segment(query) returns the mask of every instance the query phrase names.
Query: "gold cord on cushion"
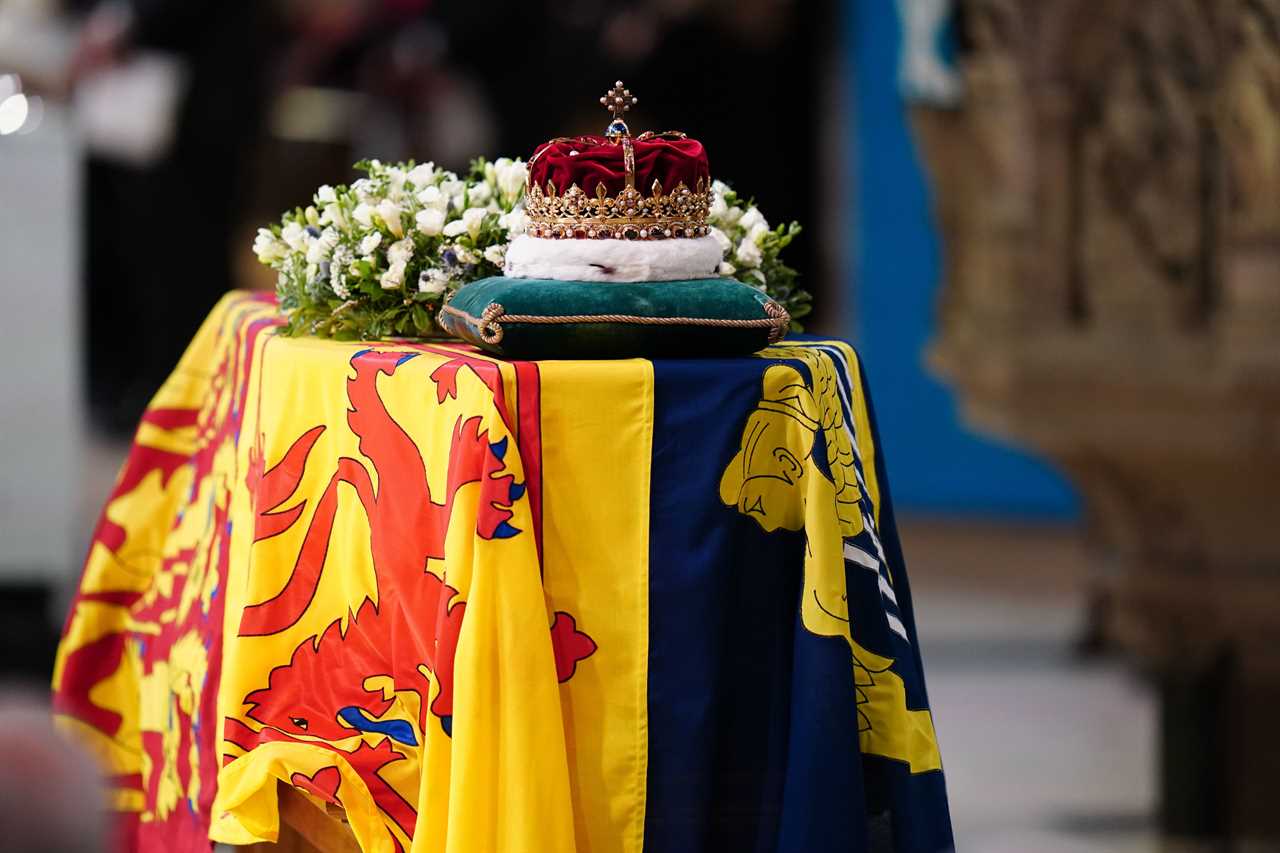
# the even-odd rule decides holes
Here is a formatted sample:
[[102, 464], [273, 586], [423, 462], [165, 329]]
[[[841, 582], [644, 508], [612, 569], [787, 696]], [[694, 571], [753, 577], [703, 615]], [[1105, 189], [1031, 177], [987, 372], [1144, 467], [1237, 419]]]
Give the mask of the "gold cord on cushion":
[[722, 328], [770, 328], [768, 343], [775, 343], [783, 338], [790, 326], [790, 317], [787, 311], [776, 302], [769, 300], [762, 306], [768, 318], [750, 319], [661, 317], [615, 314], [549, 316], [541, 315], [508, 315], [500, 303], [489, 303], [479, 318], [446, 303], [440, 308], [440, 325], [445, 328], [444, 316], [448, 314], [459, 317], [476, 326], [480, 338], [484, 343], [495, 344], [500, 343], [505, 333], [502, 322], [541, 325], [563, 325], [585, 323], [612, 323], [628, 325], [683, 326]]

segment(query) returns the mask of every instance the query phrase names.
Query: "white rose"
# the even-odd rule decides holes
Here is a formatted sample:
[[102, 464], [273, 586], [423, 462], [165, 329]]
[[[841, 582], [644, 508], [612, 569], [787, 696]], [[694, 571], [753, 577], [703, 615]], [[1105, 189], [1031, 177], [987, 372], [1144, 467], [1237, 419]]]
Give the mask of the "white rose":
[[483, 254], [485, 259], [491, 263], [499, 267], [503, 267], [505, 260], [505, 256], [507, 248], [506, 244], [496, 244], [490, 246], [485, 249]]
[[486, 204], [492, 196], [492, 191], [487, 183], [480, 183], [471, 186], [468, 190], [467, 195], [468, 202], [473, 206], [482, 206]]
[[433, 182], [436, 172], [434, 162], [427, 162], [416, 166], [408, 172], [407, 177], [408, 181], [416, 187], [425, 187]]
[[515, 236], [523, 234], [528, 230], [529, 220], [527, 215], [522, 207], [517, 207], [510, 212], [499, 217], [498, 223], [500, 227], [506, 230], [510, 235]]
[[708, 212], [709, 218], [713, 221], [720, 221], [726, 214], [728, 208], [721, 193], [714, 193]]
[[306, 234], [305, 230], [302, 226], [295, 222], [290, 222], [283, 227], [281, 234], [281, 238], [288, 247], [295, 251], [304, 251]]
[[418, 288], [421, 293], [436, 294], [442, 293], [445, 290], [450, 277], [440, 269], [433, 269], [425, 270], [420, 274], [418, 282]]
[[362, 201], [352, 210], [352, 218], [361, 225], [367, 228], [373, 226], [372, 217], [374, 210], [370, 205]]
[[749, 231], [757, 225], [763, 225], [766, 230], [768, 228], [768, 224], [758, 209], [754, 205], [745, 212], [737, 222], [738, 226], [745, 230]]
[[462, 220], [467, 231], [473, 239], [477, 238], [485, 220], [489, 213], [488, 211], [482, 208], [471, 207], [465, 210], [462, 215]]
[[759, 247], [754, 241], [744, 238], [740, 243], [735, 254], [736, 259], [744, 266], [749, 268], [758, 267], [763, 259], [762, 253]]
[[717, 269], [718, 274], [725, 276], [733, 276], [736, 272], [736, 267], [732, 264], [726, 261], [722, 261], [719, 265]]
[[720, 249], [722, 256], [728, 253], [733, 247], [733, 242], [720, 228], [712, 227], [709, 233]]
[[390, 199], [385, 199], [378, 205], [377, 212], [393, 235], [398, 238], [403, 236], [402, 209]]
[[391, 265], [405, 265], [412, 258], [414, 246], [411, 238], [406, 238], [391, 244], [387, 249], [387, 256], [388, 260]]
[[375, 232], [366, 236], [361, 242], [359, 247], [362, 255], [371, 255], [377, 249], [381, 242], [382, 238], [380, 232]]
[[335, 191], [332, 186], [326, 184], [321, 186], [316, 193], [316, 202], [323, 204], [331, 204], [337, 202], [337, 196]]
[[406, 263], [393, 263], [389, 268], [381, 277], [380, 282], [383, 289], [391, 290], [402, 288], [404, 281]]
[[418, 230], [422, 233], [429, 236], [436, 236], [441, 234], [444, 226], [445, 214], [442, 210], [431, 208], [416, 213], [415, 220]]

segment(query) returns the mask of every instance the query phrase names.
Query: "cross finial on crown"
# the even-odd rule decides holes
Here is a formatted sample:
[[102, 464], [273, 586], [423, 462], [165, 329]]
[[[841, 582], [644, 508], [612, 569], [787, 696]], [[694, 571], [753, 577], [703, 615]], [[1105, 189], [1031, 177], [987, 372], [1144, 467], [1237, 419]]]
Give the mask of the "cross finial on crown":
[[630, 94], [630, 90], [624, 87], [623, 81], [618, 80], [605, 96], [600, 98], [600, 103], [611, 112], [613, 119], [606, 131], [606, 135], [612, 138], [625, 135], [629, 136], [629, 130], [622, 116], [634, 105], [638, 103], [638, 99]]

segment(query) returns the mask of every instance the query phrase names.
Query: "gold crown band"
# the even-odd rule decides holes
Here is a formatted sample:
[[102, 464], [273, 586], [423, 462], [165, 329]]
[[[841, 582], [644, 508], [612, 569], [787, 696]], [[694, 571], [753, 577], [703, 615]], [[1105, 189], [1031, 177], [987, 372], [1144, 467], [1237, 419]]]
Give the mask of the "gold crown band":
[[563, 195], [558, 195], [554, 183], [548, 181], [545, 192], [535, 184], [526, 190], [525, 209], [531, 223], [530, 234], [535, 237], [593, 239], [658, 239], [705, 236], [709, 231], [706, 222], [713, 194], [705, 180], [700, 177], [694, 191], [681, 181], [670, 193], [664, 193], [660, 182], [655, 179], [648, 197], [632, 186], [627, 186], [615, 197], [608, 196], [603, 184], [597, 184], [595, 197], [588, 196], [575, 182]]

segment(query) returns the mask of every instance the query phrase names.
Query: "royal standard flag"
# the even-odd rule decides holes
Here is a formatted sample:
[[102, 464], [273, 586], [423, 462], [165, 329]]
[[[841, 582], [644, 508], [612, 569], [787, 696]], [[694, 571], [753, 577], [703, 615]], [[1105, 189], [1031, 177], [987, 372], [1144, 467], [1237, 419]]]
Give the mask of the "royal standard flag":
[[148, 412], [96, 535], [60, 650], [53, 686], [60, 723], [93, 749], [111, 777], [123, 850], [208, 850], [211, 839], [241, 845], [278, 837], [280, 784], [343, 814], [364, 851], [582, 851], [592, 853], [695, 851], [944, 851], [952, 846], [941, 763], [923, 681], [910, 594], [869, 401], [856, 353], [841, 341], [791, 340], [743, 360], [504, 362], [459, 345], [427, 343], [354, 344], [278, 337], [270, 301], [236, 293], [221, 302]]

